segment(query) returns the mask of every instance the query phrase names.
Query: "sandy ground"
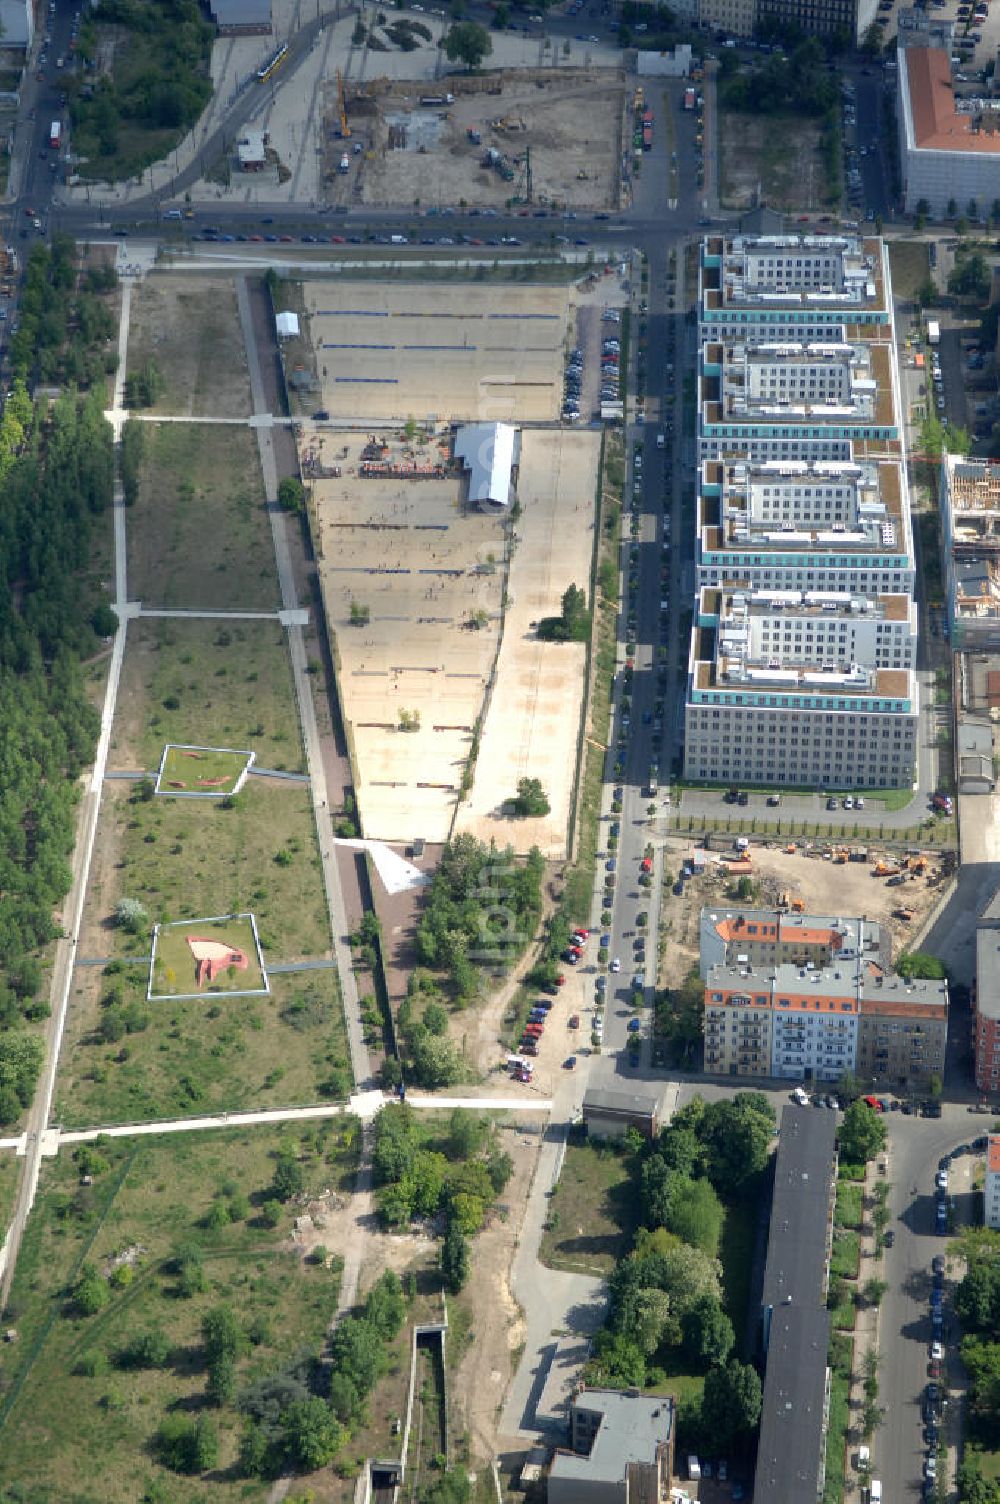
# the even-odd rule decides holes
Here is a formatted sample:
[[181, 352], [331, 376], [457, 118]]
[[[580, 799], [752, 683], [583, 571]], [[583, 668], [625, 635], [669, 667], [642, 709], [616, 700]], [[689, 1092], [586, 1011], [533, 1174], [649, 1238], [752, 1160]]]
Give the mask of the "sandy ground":
[[[562, 595], [571, 583], [588, 590], [593, 542], [594, 499], [600, 443], [599, 433], [527, 430], [523, 433], [519, 497], [522, 508], [510, 571], [509, 598], [494, 687], [483, 728], [473, 788], [459, 812], [456, 829], [526, 852], [536, 844], [547, 858], [558, 859], [566, 855], [569, 812], [573, 793], [585, 665], [585, 645], [541, 643], [533, 628], [539, 618], [558, 614]], [[514, 820], [503, 812], [521, 777], [539, 778], [551, 806], [548, 817]]]
[[179, 275], [157, 274], [138, 281], [133, 289], [127, 367], [132, 373], [152, 358], [164, 381], [163, 395], [150, 411], [181, 416], [248, 417], [251, 411], [251, 397], [244, 344], [236, 304], [234, 279], [184, 273]]
[[[466, 203], [502, 209], [511, 196], [527, 197], [526, 158], [530, 152], [533, 203], [577, 207], [617, 208], [625, 85], [620, 69], [585, 70], [552, 68], [521, 73], [448, 79], [456, 101], [445, 108], [421, 106], [427, 83], [399, 84], [349, 106], [353, 145], [362, 144], [363, 153], [350, 152], [350, 172], [338, 172], [342, 151], [336, 84], [326, 90], [327, 133], [325, 142], [324, 189], [333, 202], [430, 206]], [[513, 175], [505, 177], [483, 160], [491, 147], [507, 159]], [[481, 137], [478, 143], [469, 139], [470, 130]]]
[[564, 288], [520, 287], [487, 288], [468, 285], [388, 284], [329, 281], [304, 284], [309, 336], [322, 389], [322, 406], [335, 418], [377, 422], [391, 419], [521, 421], [556, 419], [561, 404], [564, 353], [569, 333], [569, 299]]
[[[940, 860], [933, 856], [929, 863], [930, 880], [922, 877], [893, 888], [872, 875], [872, 862], [839, 864], [801, 853], [789, 855], [781, 848], [753, 847], [754, 874], [762, 883], [762, 903], [772, 905], [783, 891], [804, 901], [806, 913], [833, 916], [865, 916], [884, 925], [892, 936], [894, 955], [906, 948], [910, 937], [918, 935], [925, 917], [942, 891], [933, 874], [940, 872]], [[666, 889], [661, 910], [663, 931], [667, 942], [661, 951], [660, 985], [673, 984], [679, 973], [678, 958], [688, 965], [696, 959], [698, 948], [698, 915], [702, 905], [723, 903], [727, 884], [719, 868], [686, 884], [685, 898], [678, 898]], [[671, 839], [665, 843], [665, 865], [675, 877], [691, 844]], [[914, 919], [906, 924], [893, 916], [894, 910], [904, 907], [914, 910]], [[878, 846], [869, 846], [869, 852], [878, 854]]]
[[[359, 777], [358, 800], [365, 835], [385, 839], [442, 841], [446, 838], [496, 649], [503, 584], [504, 538], [500, 522], [477, 512], [462, 513], [458, 476], [440, 480], [357, 480], [357, 459], [368, 435], [339, 433], [324, 446], [339, 455], [343, 476], [313, 482], [314, 537], [329, 630], [335, 640], [343, 714], [353, 740]], [[365, 627], [350, 625], [350, 602], [368, 607], [371, 619]], [[419, 716], [418, 730], [400, 731], [401, 709]], [[483, 613], [478, 630], [467, 626], [475, 612]], [[402, 452], [403, 443], [397, 434], [391, 452]]]

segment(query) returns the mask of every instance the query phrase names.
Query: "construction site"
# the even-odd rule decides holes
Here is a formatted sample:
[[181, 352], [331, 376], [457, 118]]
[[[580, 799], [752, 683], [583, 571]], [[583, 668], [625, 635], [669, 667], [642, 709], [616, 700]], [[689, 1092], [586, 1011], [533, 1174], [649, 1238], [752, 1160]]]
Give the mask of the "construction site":
[[[723, 901], [750, 903], [781, 912], [863, 916], [882, 925], [892, 937], [893, 953], [918, 948], [920, 936], [939, 902], [944, 898], [956, 868], [955, 852], [919, 850], [892, 851], [877, 843], [869, 845], [800, 840], [787, 843], [719, 835], [706, 836], [704, 846], [673, 836], [665, 842], [665, 864], [671, 877], [690, 872], [677, 886], [666, 888], [662, 910], [661, 982], [665, 984], [677, 974], [679, 962], [689, 967], [697, 961], [699, 941], [698, 917], [702, 906]], [[741, 878], [750, 881], [750, 897], [740, 897]]]
[[338, 76], [325, 85], [322, 180], [326, 200], [337, 205], [388, 205], [429, 209], [466, 204], [500, 210], [513, 201], [542, 208], [620, 208], [620, 166], [629, 123], [630, 92], [620, 69], [542, 68], [447, 77], [445, 91], [425, 82], [380, 78], [361, 83]]

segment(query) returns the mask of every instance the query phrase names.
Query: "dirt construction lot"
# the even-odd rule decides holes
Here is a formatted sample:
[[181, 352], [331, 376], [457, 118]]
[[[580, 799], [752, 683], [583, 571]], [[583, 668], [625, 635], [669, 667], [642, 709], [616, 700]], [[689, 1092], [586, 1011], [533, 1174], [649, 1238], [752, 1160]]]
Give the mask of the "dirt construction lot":
[[[562, 594], [573, 583], [587, 590], [593, 546], [594, 499], [600, 444], [599, 433], [527, 430], [523, 434], [518, 494], [522, 509], [509, 572], [508, 603], [494, 689], [483, 728], [474, 781], [469, 800], [460, 807], [456, 828], [525, 852], [536, 844], [547, 858], [560, 859], [566, 855], [569, 814], [575, 779], [577, 742], [584, 692], [585, 646], [543, 642], [538, 639], [533, 625], [542, 616], [558, 614]], [[504, 814], [503, 804], [514, 795], [521, 777], [539, 778], [551, 805], [548, 817], [515, 820]]]
[[485, 288], [471, 285], [360, 284], [343, 282], [308, 282], [304, 287], [309, 336], [323, 396], [320, 405], [336, 419], [382, 422], [413, 417], [419, 420], [545, 421], [557, 419], [561, 400], [564, 352], [569, 336], [569, 304], [566, 289], [534, 287]]
[[[927, 874], [893, 888], [872, 874], [872, 862], [836, 864], [819, 856], [806, 856], [801, 849], [792, 856], [779, 847], [754, 846], [751, 851], [755, 878], [760, 884], [760, 904], [773, 907], [781, 893], [803, 901], [807, 914], [835, 916], [863, 916], [882, 924], [892, 937], [893, 956], [910, 946], [942, 890], [936, 875], [941, 869], [940, 857], [930, 857]], [[685, 968], [698, 960], [698, 916], [702, 906], [727, 903], [727, 889], [735, 885], [726, 876], [724, 865], [711, 865], [705, 874], [687, 882], [683, 899], [666, 888], [661, 915], [667, 942], [661, 953], [660, 985], [674, 985], [679, 974], [678, 951]], [[665, 842], [664, 857], [666, 869], [675, 875], [692, 845], [672, 839]], [[894, 917], [894, 911], [905, 908], [913, 911], [914, 918], [907, 922]]]
[[[365, 836], [386, 839], [446, 840], [496, 648], [504, 580], [502, 523], [476, 511], [462, 513], [460, 477], [428, 480], [358, 480], [357, 471], [366, 433], [341, 433], [324, 444], [340, 458], [341, 477], [313, 481], [313, 531], [329, 630], [335, 643], [344, 716], [353, 741], [359, 778], [358, 799]], [[352, 602], [368, 619], [351, 625]], [[389, 453], [404, 451], [397, 438]]]
[[724, 110], [720, 115], [721, 179], [720, 199], [726, 208], [749, 208], [763, 196], [768, 204], [780, 209], [818, 209], [827, 205], [825, 174], [820, 152], [821, 134], [820, 127], [802, 116], [779, 124], [772, 119]]
[[[448, 107], [421, 106], [421, 98], [428, 98], [428, 83], [396, 83], [376, 100], [358, 98], [350, 110], [353, 136], [364, 143], [364, 155], [353, 158], [350, 173], [325, 172], [328, 188], [335, 201], [428, 207], [466, 203], [502, 209], [511, 196], [527, 197], [526, 153], [530, 151], [533, 204], [617, 209], [626, 82], [618, 69], [539, 69], [521, 73], [490, 74], [473, 79], [451, 78], [447, 82], [457, 97]], [[335, 85], [327, 91], [328, 140], [339, 161], [340, 143], [332, 133], [339, 122]], [[503, 173], [483, 160], [491, 149], [504, 158]], [[479, 134], [479, 142], [470, 139], [469, 131]]]

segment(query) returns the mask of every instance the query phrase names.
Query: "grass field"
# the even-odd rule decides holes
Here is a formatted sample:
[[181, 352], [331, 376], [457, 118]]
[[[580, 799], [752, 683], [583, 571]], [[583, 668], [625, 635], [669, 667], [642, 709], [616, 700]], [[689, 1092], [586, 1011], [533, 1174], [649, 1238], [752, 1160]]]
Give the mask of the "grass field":
[[860, 1229], [863, 1215], [863, 1185], [846, 1182], [842, 1180], [837, 1184], [836, 1199], [836, 1220], [839, 1226], [850, 1229]]
[[252, 397], [233, 277], [166, 271], [145, 279], [133, 289], [126, 370], [136, 372], [152, 361], [160, 377], [161, 390], [150, 412], [162, 414], [244, 418], [252, 411]]
[[[145, 1004], [146, 968], [134, 967], [112, 975], [85, 979], [86, 985], [75, 990], [57, 1084], [55, 1119], [67, 1126], [88, 1126], [344, 1099], [352, 1084], [336, 971], [273, 977], [269, 997], [233, 999], [222, 997]], [[100, 1000], [113, 994], [140, 1026], [120, 1039], [107, 1040], [100, 1028], [108, 1005]]]
[[[307, 1195], [341, 1184], [357, 1163], [354, 1120], [312, 1128], [307, 1135], [260, 1130], [105, 1145], [75, 1161], [67, 1151], [43, 1166], [40, 1195], [26, 1233], [11, 1299], [20, 1342], [8, 1350], [0, 1407], [0, 1484], [23, 1488], [25, 1498], [73, 1503], [132, 1504], [136, 1501], [264, 1500], [270, 1485], [239, 1479], [233, 1466], [242, 1421], [234, 1404], [207, 1407], [200, 1322], [208, 1309], [228, 1304], [249, 1338], [237, 1364], [237, 1389], [285, 1369], [299, 1353], [318, 1354], [337, 1299], [339, 1268], [304, 1262], [286, 1243], [299, 1203], [284, 1204], [276, 1228], [265, 1227], [261, 1218], [278, 1150], [289, 1150], [301, 1165]], [[158, 1426], [169, 1411], [210, 1415], [220, 1435], [219, 1466], [203, 1478], [181, 1478], [162, 1469], [150, 1444]], [[110, 1299], [103, 1310], [88, 1318], [75, 1313], [67, 1295], [85, 1261], [105, 1278]], [[167, 1339], [167, 1356], [159, 1367], [127, 1366], [122, 1351], [138, 1334], [160, 1329]], [[202, 1274], [184, 1287], [172, 1257], [182, 1248], [188, 1252], [188, 1269]], [[94, 1184], [80, 1184], [85, 1168]]]
[[[200, 991], [204, 997], [221, 994], [239, 995], [267, 991], [266, 980], [260, 963], [252, 921], [249, 915], [232, 915], [223, 919], [186, 921], [161, 928], [155, 935], [150, 992], [150, 1001], [169, 1000]], [[203, 939], [230, 947], [239, 958], [209, 980], [203, 975], [199, 985], [198, 966], [191, 948], [191, 940]]]
[[550, 1203], [549, 1221], [544, 1232], [540, 1252], [541, 1261], [549, 1267], [574, 1272], [609, 1273], [618, 1259], [626, 1252], [636, 1226], [629, 1179], [629, 1157], [628, 1153], [586, 1143], [568, 1145], [558, 1183]]
[[232, 792], [239, 787], [245, 774], [251, 753], [213, 748], [168, 746], [165, 750], [157, 785], [157, 793], [168, 795], [172, 793], [194, 794], [206, 798], [215, 798]]
[[893, 240], [889, 242], [889, 256], [893, 293], [896, 298], [913, 299], [919, 288], [926, 282], [930, 275], [927, 244], [919, 241]]
[[121, 688], [111, 744], [112, 766], [150, 770], [158, 767], [165, 742], [253, 749], [261, 766], [296, 771], [305, 769], [285, 631], [278, 622], [230, 622], [164, 620], [135, 622], [129, 625]]
[[[252, 781], [230, 808], [180, 800], [131, 801], [127, 787], [111, 793], [105, 817], [122, 824], [120, 862], [100, 897], [101, 917], [110, 919], [120, 898], [138, 898], [147, 908], [151, 922], [159, 923], [254, 910], [263, 951], [273, 960], [290, 961], [323, 957], [330, 953], [329, 923], [324, 895], [310, 797], [304, 785]], [[137, 951], [135, 938], [113, 927], [108, 942], [118, 955], [137, 955], [149, 946], [145, 936]]]
[[148, 607], [235, 609], [275, 609], [279, 602], [279, 591], [255, 435], [246, 427], [175, 423], [144, 425], [145, 449], [138, 500], [127, 516], [129, 593]]
[[860, 1244], [858, 1232], [844, 1231], [834, 1238], [830, 1266], [830, 1275], [853, 1279], [857, 1277], [860, 1258]]

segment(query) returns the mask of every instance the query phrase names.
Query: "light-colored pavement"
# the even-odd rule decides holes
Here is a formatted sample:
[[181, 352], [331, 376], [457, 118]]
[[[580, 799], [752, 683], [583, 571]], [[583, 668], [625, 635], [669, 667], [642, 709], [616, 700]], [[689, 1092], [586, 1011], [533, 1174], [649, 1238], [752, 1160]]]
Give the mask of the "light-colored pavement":
[[[95, 760], [87, 788], [82, 797], [71, 866], [72, 883], [63, 908], [63, 938], [56, 943], [50, 992], [51, 1012], [45, 1037], [45, 1057], [29, 1116], [25, 1135], [26, 1161], [19, 1184], [12, 1217], [0, 1254], [0, 1311], [7, 1307], [15, 1265], [28, 1216], [34, 1203], [40, 1169], [43, 1139], [51, 1110], [60, 1051], [65, 1027], [76, 949], [79, 937], [100, 810], [102, 788], [118, 694], [128, 621], [124, 505], [120, 481], [116, 475], [113, 503], [113, 530], [115, 557], [115, 609], [119, 617], [108, 672]], [[120, 439], [131, 294], [131, 283], [122, 287], [119, 335], [119, 360], [115, 383], [112, 421], [116, 442]]]
[[[339, 973], [353, 1076], [357, 1089], [366, 1089], [371, 1083], [371, 1067], [361, 1021], [357, 988], [348, 938], [348, 926], [337, 864], [332, 820], [314, 705], [307, 667], [307, 659], [302, 626], [290, 626], [286, 629], [320, 851], [321, 865], [331, 927], [332, 942]], [[256, 434], [271, 526], [283, 608], [288, 611], [298, 610], [298, 599], [287, 533], [287, 520], [277, 503], [278, 480], [271, 432], [267, 426], [258, 425]], [[254, 411], [260, 415], [268, 411], [246, 278], [236, 280], [237, 301], [246, 349]]]

